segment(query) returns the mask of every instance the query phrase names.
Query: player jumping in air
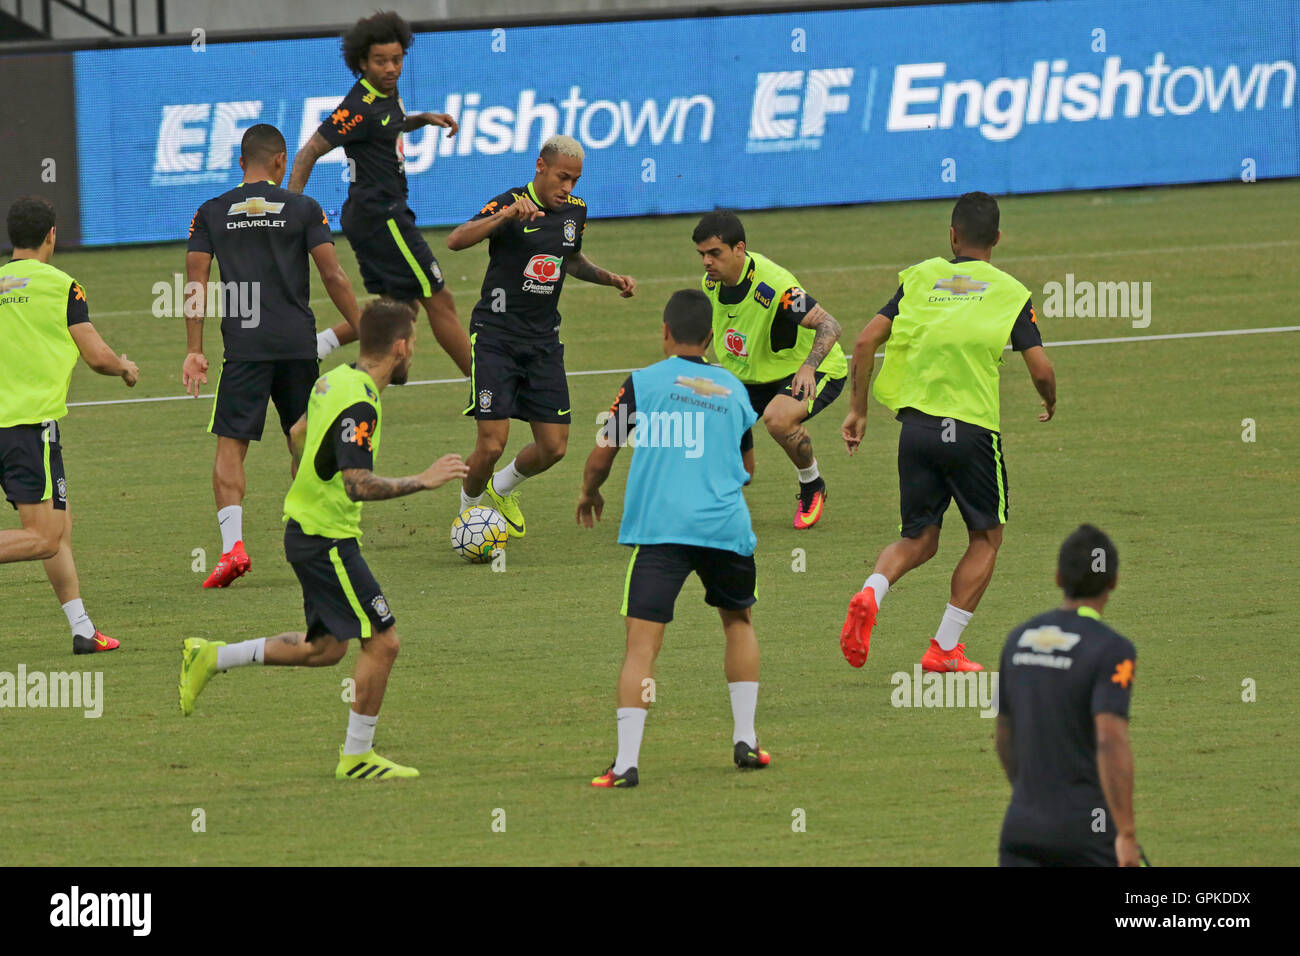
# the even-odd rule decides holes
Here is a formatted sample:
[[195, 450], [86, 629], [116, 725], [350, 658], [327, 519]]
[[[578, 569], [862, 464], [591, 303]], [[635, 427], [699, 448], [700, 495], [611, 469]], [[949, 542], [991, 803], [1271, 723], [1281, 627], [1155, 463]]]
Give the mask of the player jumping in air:
[[815, 416], [842, 392], [847, 370], [845, 358], [838, 342], [842, 326], [802, 288], [791, 273], [763, 256], [747, 250], [743, 225], [734, 212], [716, 211], [702, 217], [691, 236], [705, 267], [702, 285], [712, 304], [714, 347], [721, 364], [745, 383], [751, 402], [774, 440], [781, 445], [796, 468], [800, 487], [793, 527], [807, 530], [819, 521], [827, 494], [804, 422]]
[[953, 208], [949, 236], [953, 259], [932, 258], [901, 271], [898, 291], [860, 333], [852, 355], [852, 408], [841, 428], [850, 455], [857, 450], [865, 433], [869, 383], [876, 351], [887, 342], [882, 367], [874, 385], [875, 398], [901, 421], [898, 450], [902, 538], [884, 548], [862, 590], [852, 598], [841, 636], [841, 650], [852, 667], [863, 667], [880, 603], [893, 582], [936, 555], [944, 513], [954, 498], [968, 530], [969, 546], [952, 574], [950, 599], [936, 633], [921, 661], [925, 671], [978, 671], [984, 668], [966, 658], [961, 636], [990, 581], [1008, 512], [1007, 478], [1000, 433], [999, 373], [1008, 336], [1013, 350], [1021, 352], [1045, 410], [1038, 416], [1041, 423], [1052, 419], [1056, 403], [1055, 374], [1044, 351], [1028, 289], [1017, 280], [990, 264], [992, 249], [1000, 238], [998, 202], [984, 192], [963, 194]]
[[203, 584], [204, 588], [225, 588], [252, 567], [243, 542], [244, 462], [250, 442], [261, 440], [269, 398], [275, 403], [284, 435], [306, 411], [310, 391], [319, 374], [315, 337], [315, 318], [310, 306], [309, 257], [314, 263], [333, 302], [349, 323], [356, 324], [358, 311], [352, 288], [336, 257], [327, 218], [315, 200], [280, 189], [287, 158], [284, 138], [275, 127], [260, 123], [243, 133], [240, 163], [245, 179], [237, 187], [203, 204], [192, 220], [186, 258], [187, 282], [196, 284], [199, 293], [186, 302], [188, 350], [182, 369], [183, 385], [194, 397], [207, 381], [208, 360], [203, 353], [203, 324], [212, 261], [215, 256], [221, 273], [224, 307], [221, 325], [224, 353], [208, 430], [218, 438], [212, 480], [222, 541], [222, 557]]
[[184, 641], [179, 689], [181, 713], [191, 715], [199, 695], [215, 673], [243, 665], [331, 666], [345, 657], [348, 640], [358, 639], [361, 646], [354, 673], [356, 694], [335, 773], [337, 779], [376, 779], [419, 776], [416, 769], [399, 765], [373, 752], [374, 731], [389, 676], [399, 648], [394, 615], [360, 552], [362, 502], [397, 497], [437, 487], [464, 476], [466, 468], [459, 455], [442, 456], [420, 475], [387, 479], [373, 473], [382, 427], [380, 395], [387, 386], [406, 383], [414, 347], [414, 316], [405, 305], [380, 298], [367, 304], [360, 319], [360, 356], [356, 366], [338, 365], [314, 384], [307, 412], [291, 429], [290, 440], [298, 469], [285, 502], [285, 554], [301, 583], [307, 630], [232, 644], [195, 638]]
[[121, 377], [129, 388], [136, 384], [139, 372], [136, 364], [112, 352], [91, 323], [84, 290], [74, 279], [49, 264], [56, 242], [55, 207], [45, 198], [30, 196], [17, 199], [7, 213], [7, 232], [13, 247], [12, 259], [0, 267], [0, 326], [5, 337], [0, 352], [0, 487], [21, 518], [22, 529], [0, 531], [0, 563], [40, 560], [72, 630], [74, 655], [115, 650], [120, 643], [98, 631], [85, 611], [71, 548], [71, 519], [62, 456], [62, 429], [59, 423], [67, 414], [66, 398], [71, 375], [79, 356], [97, 373]]
[[[633, 296], [637, 283], [629, 276], [611, 273], [593, 264], [582, 251], [587, 205], [571, 193], [582, 172], [584, 150], [574, 138], [556, 135], [543, 144], [532, 181], [492, 198], [477, 215], [447, 236], [448, 248], [461, 251], [489, 238], [489, 263], [470, 324], [472, 348], [471, 397], [463, 413], [477, 418], [477, 440], [461, 495], [461, 512], [480, 503], [484, 493], [507, 522], [510, 536], [523, 537], [526, 529], [516, 489], [526, 479], [549, 469], [565, 455], [571, 417], [568, 386], [563, 360], [558, 302], [566, 275], [618, 289], [623, 298]], [[492, 473], [507, 444], [511, 417], [530, 423], [533, 439], [503, 470]]]
[[597, 788], [637, 787], [639, 752], [648, 710], [644, 694], [679, 592], [693, 571], [705, 586], [705, 602], [719, 609], [726, 641], [724, 664], [733, 715], [733, 760], [739, 769], [762, 769], [770, 764], [770, 755], [758, 746], [754, 725], [759, 679], [759, 652], [750, 610], [755, 601], [755, 538], [742, 489], [753, 475], [752, 426], [758, 417], [741, 382], [726, 369], [708, 364], [703, 357], [713, 335], [710, 301], [698, 290], [682, 290], [671, 296], [664, 313], [663, 349], [667, 359], [630, 375], [620, 390], [597, 445], [587, 460], [576, 516], [579, 524], [589, 528], [600, 518], [605, 504], [600, 492], [621, 445], [630, 441], [635, 447], [626, 487], [619, 543], [634, 547], [625, 582], [626, 654], [618, 682], [617, 753], [614, 763], [591, 783]]
[[[354, 171], [340, 223], [353, 249], [367, 291], [424, 308], [436, 340], [465, 376], [470, 374], [470, 345], [457, 317], [452, 294], [445, 286], [441, 269], [415, 223], [415, 216], [407, 204], [408, 193], [402, 135], [428, 125], [445, 128], [454, 136], [459, 126], [449, 114], [407, 114], [397, 90], [405, 55], [414, 37], [408, 24], [394, 12], [382, 12], [358, 21], [342, 38], [344, 63], [360, 79], [295, 157], [289, 185], [290, 192], [302, 193], [318, 158], [341, 145]], [[338, 346], [355, 340], [356, 332], [345, 321], [318, 335], [318, 357], [322, 359]]]

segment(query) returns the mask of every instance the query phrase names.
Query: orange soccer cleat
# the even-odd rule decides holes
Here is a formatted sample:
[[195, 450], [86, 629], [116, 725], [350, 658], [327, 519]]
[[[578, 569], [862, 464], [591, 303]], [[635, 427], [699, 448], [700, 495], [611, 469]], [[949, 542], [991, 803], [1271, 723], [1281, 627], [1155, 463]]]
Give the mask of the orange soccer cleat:
[[798, 530], [802, 530], [810, 528], [817, 523], [822, 515], [826, 498], [826, 486], [823, 479], [819, 478], [814, 482], [802, 486], [797, 499], [796, 514], [794, 518], [793, 527]]
[[922, 658], [921, 663], [924, 671], [940, 673], [951, 672], [968, 672], [985, 670], [982, 665], [967, 658], [964, 653], [965, 643], [960, 643], [950, 651], [943, 651], [935, 640], [931, 639], [930, 646]]
[[859, 668], [865, 664], [868, 656], [871, 632], [875, 622], [878, 610], [874, 590], [865, 588], [851, 598], [848, 614], [841, 633], [840, 643], [842, 652], [847, 661], [854, 667]]
[[203, 583], [202, 588], [225, 588], [251, 569], [251, 559], [245, 551], [241, 540], [235, 544], [229, 552], [223, 554], [213, 571]]

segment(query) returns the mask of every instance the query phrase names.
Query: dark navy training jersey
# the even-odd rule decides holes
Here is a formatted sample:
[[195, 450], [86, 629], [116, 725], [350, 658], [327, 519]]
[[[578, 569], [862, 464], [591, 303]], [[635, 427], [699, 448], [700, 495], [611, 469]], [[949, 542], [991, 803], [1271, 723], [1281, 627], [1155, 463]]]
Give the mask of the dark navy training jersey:
[[384, 220], [405, 206], [408, 193], [402, 132], [406, 116], [400, 95], [383, 95], [363, 78], [356, 83], [339, 105], [318, 128], [317, 133], [333, 147], [342, 146], [348, 159], [355, 165], [355, 176], [349, 187], [348, 198], [343, 211], [343, 227], [351, 231], [353, 224]]
[[1011, 805], [1039, 811], [1046, 817], [1078, 808], [1107, 808], [1098, 773], [1095, 716], [1105, 712], [1128, 718], [1136, 658], [1135, 645], [1102, 622], [1090, 608], [1081, 611], [1056, 609], [1040, 615], [1011, 631], [1002, 653], [999, 677], [999, 715], [1010, 719], [1016, 767]]
[[[1012, 328], [1010, 340], [1013, 351], [1024, 351], [1030, 348], [1043, 345], [1035, 311], [1032, 305], [1032, 300], [1027, 298]], [[892, 320], [897, 317], [904, 291], [901, 284], [895, 294], [887, 304], [877, 312]], [[949, 260], [954, 264], [972, 261], [972, 257], [963, 256]]]
[[522, 197], [529, 197], [546, 214], [530, 222], [507, 220], [498, 225], [489, 240], [489, 260], [481, 291], [481, 298], [472, 311], [471, 332], [483, 331], [529, 339], [555, 339], [560, 323], [558, 302], [567, 268], [566, 262], [580, 252], [587, 213], [585, 202], [571, 194], [559, 210], [549, 209], [538, 199], [530, 183], [499, 195], [487, 203], [473, 219], [484, 219], [511, 205]]
[[245, 183], [203, 204], [192, 219], [187, 251], [207, 253], [216, 256], [223, 288], [222, 327], [226, 359], [246, 361], [316, 358], [316, 322], [310, 306], [309, 250], [333, 241], [327, 219], [317, 201], [265, 182]]

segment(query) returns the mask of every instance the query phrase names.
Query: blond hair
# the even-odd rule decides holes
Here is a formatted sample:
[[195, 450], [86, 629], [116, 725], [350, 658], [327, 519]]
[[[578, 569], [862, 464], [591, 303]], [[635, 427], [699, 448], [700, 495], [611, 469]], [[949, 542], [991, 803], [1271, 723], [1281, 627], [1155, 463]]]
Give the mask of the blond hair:
[[558, 156], [566, 156], [580, 160], [584, 160], [585, 152], [581, 144], [573, 137], [557, 133], [546, 140], [541, 149], [540, 156], [548, 165]]

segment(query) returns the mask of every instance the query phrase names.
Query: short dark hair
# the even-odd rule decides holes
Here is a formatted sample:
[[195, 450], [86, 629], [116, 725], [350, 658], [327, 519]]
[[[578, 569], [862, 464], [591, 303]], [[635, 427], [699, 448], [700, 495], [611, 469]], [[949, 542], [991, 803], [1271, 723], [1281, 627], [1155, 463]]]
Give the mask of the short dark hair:
[[702, 345], [707, 342], [712, 330], [712, 306], [707, 296], [698, 289], [683, 289], [673, 293], [664, 309], [664, 321], [673, 339], [681, 345]]
[[1097, 597], [1115, 586], [1118, 567], [1118, 555], [1114, 544], [1106, 534], [1091, 524], [1081, 524], [1062, 544], [1058, 558], [1058, 573], [1066, 599], [1085, 599]]
[[37, 195], [28, 195], [17, 198], [10, 207], [7, 216], [7, 229], [9, 240], [15, 249], [39, 249], [51, 229], [55, 226], [56, 219], [54, 206], [48, 199]]
[[241, 140], [241, 155], [246, 163], [269, 164], [277, 153], [288, 152], [283, 135], [274, 125], [259, 123], [246, 130]]
[[1000, 220], [1000, 214], [997, 200], [992, 196], [984, 192], [975, 191], [966, 193], [960, 196], [953, 208], [951, 222], [961, 240], [965, 243], [981, 249], [991, 248], [997, 240]]
[[713, 236], [717, 236], [731, 248], [745, 240], [745, 231], [740, 219], [733, 211], [722, 209], [705, 214], [699, 221], [692, 234], [692, 241], [698, 244]]
[[414, 333], [415, 313], [410, 304], [382, 297], [366, 303], [361, 313], [359, 333], [361, 354], [376, 358], [386, 356], [396, 341], [410, 338]]
[[409, 49], [413, 41], [413, 33], [408, 23], [397, 12], [383, 11], [359, 20], [343, 35], [341, 45], [344, 62], [353, 74], [358, 75], [362, 73], [361, 61], [368, 58], [371, 46], [392, 43], [400, 43], [404, 54]]

